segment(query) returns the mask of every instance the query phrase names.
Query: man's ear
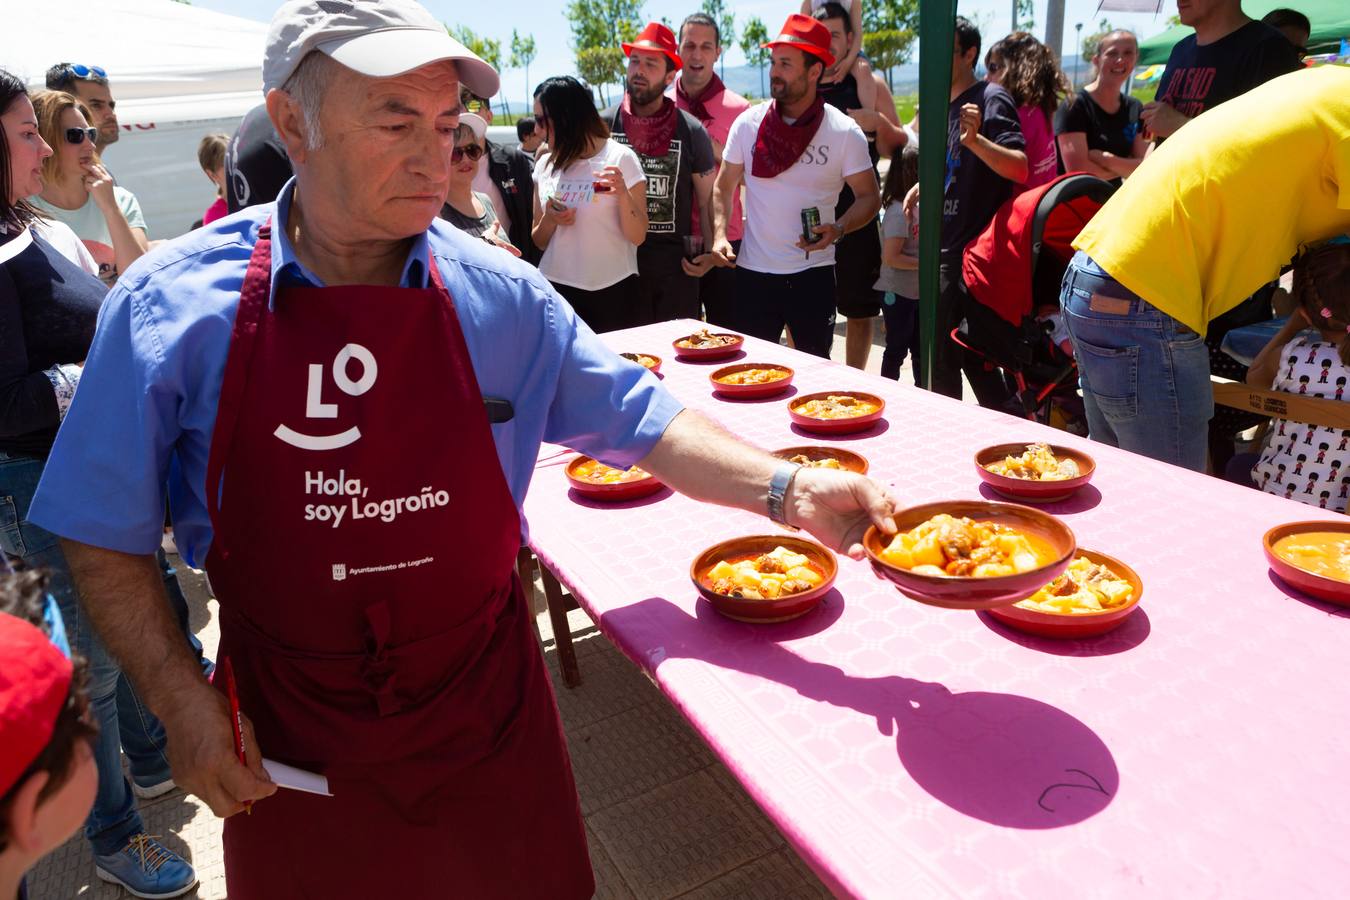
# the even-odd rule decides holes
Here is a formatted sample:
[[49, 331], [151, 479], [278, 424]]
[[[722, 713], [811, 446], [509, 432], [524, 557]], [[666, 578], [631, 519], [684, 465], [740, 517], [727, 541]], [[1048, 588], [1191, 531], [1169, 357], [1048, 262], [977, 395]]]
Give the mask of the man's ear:
[[666, 73], [664, 80], [664, 86], [668, 88], [674, 81], [679, 71], [673, 66], [671, 66]]
[[268, 115], [289, 157], [293, 164], [304, 163], [308, 147], [306, 123], [299, 104], [283, 89], [274, 88], [267, 93], [265, 100]]
[[35, 855], [41, 850], [42, 842], [37, 823], [37, 811], [39, 804], [39, 795], [50, 779], [50, 772], [40, 771], [32, 775], [18, 786], [9, 805], [3, 810], [3, 831], [9, 844], [20, 849], [24, 854]]

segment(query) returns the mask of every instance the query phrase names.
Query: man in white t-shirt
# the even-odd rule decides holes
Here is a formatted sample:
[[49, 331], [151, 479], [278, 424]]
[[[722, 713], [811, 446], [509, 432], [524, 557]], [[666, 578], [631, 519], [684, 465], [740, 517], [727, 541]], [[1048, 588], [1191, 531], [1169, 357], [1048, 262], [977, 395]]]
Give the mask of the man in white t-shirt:
[[[794, 14], [787, 19], [778, 38], [763, 45], [772, 50], [771, 83], [772, 102], [753, 107], [739, 116], [730, 130], [714, 192], [714, 250], [723, 264], [737, 266], [737, 294], [733, 311], [733, 328], [763, 339], [778, 341], [786, 324], [798, 349], [822, 357], [830, 356], [835, 315], [834, 246], [843, 235], [869, 225], [879, 211], [880, 197], [864, 134], [851, 117], [823, 103], [816, 90], [824, 70], [833, 64], [829, 29], [810, 17]], [[745, 235], [738, 255], [727, 236], [735, 189], [743, 180], [746, 215]], [[856, 199], [841, 218], [835, 219], [836, 200], [846, 184]], [[811, 228], [812, 240], [805, 240], [804, 211], [814, 210], [820, 223]]]

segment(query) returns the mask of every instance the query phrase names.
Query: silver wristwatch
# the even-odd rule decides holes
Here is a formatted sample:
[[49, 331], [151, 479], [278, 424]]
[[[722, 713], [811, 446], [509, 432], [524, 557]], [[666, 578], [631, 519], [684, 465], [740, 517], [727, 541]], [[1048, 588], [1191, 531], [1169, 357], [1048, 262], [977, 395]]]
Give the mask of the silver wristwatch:
[[767, 497], [768, 514], [771, 520], [786, 527], [793, 528], [786, 520], [785, 505], [786, 496], [794, 478], [801, 466], [795, 463], [785, 461], [776, 468], [771, 478]]

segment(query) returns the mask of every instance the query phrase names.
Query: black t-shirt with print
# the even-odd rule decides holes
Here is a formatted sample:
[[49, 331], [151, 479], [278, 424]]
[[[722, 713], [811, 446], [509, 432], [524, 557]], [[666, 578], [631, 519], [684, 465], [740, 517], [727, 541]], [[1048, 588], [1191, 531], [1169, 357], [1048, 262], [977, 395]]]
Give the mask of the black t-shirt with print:
[[996, 212], [1011, 194], [1013, 183], [997, 174], [972, 151], [960, 143], [960, 110], [966, 104], [975, 103], [982, 111], [981, 134], [995, 144], [1013, 150], [1025, 150], [1025, 138], [1022, 132], [1015, 102], [1009, 93], [1002, 87], [980, 80], [950, 102], [945, 173], [941, 248], [944, 253], [958, 253], [983, 230]]
[[229, 212], [233, 213], [250, 206], [273, 202], [293, 173], [288, 155], [268, 116], [265, 105], [258, 105], [245, 115], [228, 145], [226, 156], [226, 199]]
[[1054, 119], [1054, 131], [1056, 135], [1078, 133], [1085, 133], [1087, 149], [1108, 152], [1117, 156], [1128, 157], [1132, 155], [1134, 142], [1140, 131], [1142, 103], [1136, 98], [1121, 94], [1117, 112], [1109, 113], [1096, 103], [1086, 89], [1080, 89], [1075, 96], [1065, 98], [1057, 109]]
[[1195, 34], [1187, 36], [1174, 46], [1156, 92], [1156, 100], [1168, 102], [1181, 113], [1192, 118], [1271, 79], [1298, 69], [1301, 65], [1292, 44], [1277, 30], [1259, 21], [1251, 21], [1223, 38], [1203, 46], [1198, 45]]
[[705, 128], [697, 119], [684, 110], [677, 110], [678, 118], [675, 133], [670, 142], [666, 155], [662, 157], [647, 157], [632, 148], [624, 132], [620, 108], [616, 105], [602, 114], [611, 127], [611, 135], [614, 140], [633, 149], [640, 161], [646, 178], [649, 227], [643, 246], [668, 245], [683, 252], [683, 237], [692, 233], [691, 210], [695, 199], [692, 174], [710, 174], [716, 166], [711, 141]]

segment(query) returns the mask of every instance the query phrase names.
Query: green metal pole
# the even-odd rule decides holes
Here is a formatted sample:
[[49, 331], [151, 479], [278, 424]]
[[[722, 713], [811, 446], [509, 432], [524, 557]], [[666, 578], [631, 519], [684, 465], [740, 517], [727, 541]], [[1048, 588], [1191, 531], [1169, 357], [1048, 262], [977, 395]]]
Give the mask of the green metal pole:
[[932, 384], [934, 349], [937, 339], [937, 307], [939, 296], [939, 265], [944, 186], [956, 0], [920, 0], [919, 44], [920, 48], [920, 177], [921, 193], [919, 237], [921, 384], [928, 389]]

